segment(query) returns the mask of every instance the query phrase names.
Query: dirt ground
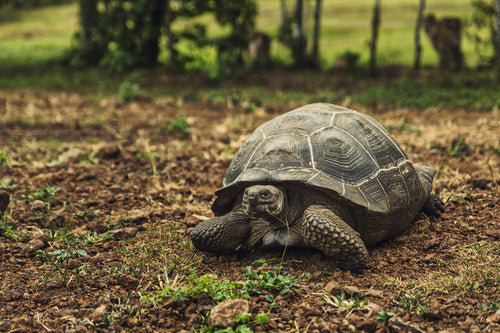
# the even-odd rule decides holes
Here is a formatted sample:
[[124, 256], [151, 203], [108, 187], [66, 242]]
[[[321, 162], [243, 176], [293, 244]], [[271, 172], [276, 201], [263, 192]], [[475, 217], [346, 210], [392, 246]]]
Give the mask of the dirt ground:
[[[142, 99], [126, 104], [112, 98], [96, 101], [78, 94], [17, 91], [0, 94], [0, 150], [9, 157], [0, 168], [0, 188], [10, 194], [10, 204], [3, 215], [0, 242], [0, 332], [41, 331], [81, 332], [94, 331], [178, 332], [200, 328], [213, 303], [202, 294], [179, 303], [170, 301], [159, 307], [141, 297], [164, 287], [185, 282], [194, 267], [198, 276], [209, 273], [234, 281], [243, 279], [242, 269], [261, 257], [270, 262], [252, 267], [263, 272], [284, 258], [282, 273], [298, 278], [296, 289], [282, 295], [270, 292], [251, 295], [251, 313], [266, 312], [269, 320], [267, 324], [249, 323], [251, 330], [270, 332], [500, 332], [500, 228], [499, 219], [500, 189], [500, 110], [483, 113], [436, 109], [415, 110], [385, 108], [373, 113], [369, 109], [354, 105], [346, 105], [372, 115], [388, 128], [413, 161], [437, 168], [435, 190], [447, 205], [441, 218], [428, 218], [423, 215], [404, 234], [371, 249], [367, 269], [359, 275], [337, 269], [333, 262], [317, 251], [290, 248], [285, 251], [241, 251], [228, 255], [198, 252], [190, 243], [188, 232], [205, 217], [211, 216], [210, 206], [234, 154], [257, 125], [298, 105], [260, 105], [251, 112], [241, 103], [186, 102], [173, 99]], [[177, 115], [186, 115], [190, 133], [175, 126]], [[69, 259], [60, 263], [54, 259], [57, 253], [67, 253]], [[270, 293], [277, 303], [270, 309], [266, 296]], [[377, 321], [377, 314], [388, 316], [386, 323]], [[36, 249], [47, 256], [35, 256]]]

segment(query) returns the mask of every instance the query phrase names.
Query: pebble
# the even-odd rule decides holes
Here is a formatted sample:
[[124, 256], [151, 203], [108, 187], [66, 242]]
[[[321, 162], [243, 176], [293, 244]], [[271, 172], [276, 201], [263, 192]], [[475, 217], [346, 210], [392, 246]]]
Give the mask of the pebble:
[[231, 327], [235, 325], [235, 319], [237, 315], [244, 313], [250, 313], [250, 302], [242, 299], [231, 299], [218, 304], [211, 311], [209, 320], [210, 326], [215, 327]]

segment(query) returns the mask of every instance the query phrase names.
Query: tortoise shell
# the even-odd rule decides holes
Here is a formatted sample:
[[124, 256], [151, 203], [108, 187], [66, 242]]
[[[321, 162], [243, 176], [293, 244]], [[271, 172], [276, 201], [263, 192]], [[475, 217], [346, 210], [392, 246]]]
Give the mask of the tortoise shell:
[[238, 151], [231, 163], [224, 179], [223, 188], [216, 192], [217, 198], [212, 208], [216, 215], [223, 215], [231, 210], [236, 196], [244, 187], [261, 183], [278, 184], [284, 182], [298, 182], [340, 197], [357, 206], [361, 206], [371, 213], [389, 214], [415, 207], [410, 214], [414, 214], [425, 202], [431, 189], [422, 181], [412, 162], [386, 130], [371, 117], [353, 110], [329, 104], [318, 103], [304, 106], [277, 117], [259, 126]]

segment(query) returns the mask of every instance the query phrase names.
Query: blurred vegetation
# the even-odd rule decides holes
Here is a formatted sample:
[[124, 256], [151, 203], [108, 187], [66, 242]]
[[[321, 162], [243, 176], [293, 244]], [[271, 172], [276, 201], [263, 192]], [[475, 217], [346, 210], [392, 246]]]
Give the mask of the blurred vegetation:
[[[7, 90], [19, 87], [82, 91], [97, 97], [118, 92], [123, 101], [133, 100], [139, 92], [132, 88], [141, 86], [140, 94], [148, 96], [172, 95], [187, 100], [209, 99], [213, 94], [225, 96], [233, 94], [251, 100], [286, 103], [320, 101], [349, 104], [354, 103], [375, 106], [468, 108], [488, 111], [500, 104], [498, 73], [492, 69], [494, 22], [491, 0], [476, 0], [461, 2], [442, 0], [427, 4], [427, 12], [442, 16], [459, 16], [464, 23], [462, 47], [467, 67], [460, 73], [440, 72], [436, 70], [437, 56], [428, 39], [423, 37], [422, 71], [412, 72], [414, 24], [418, 2], [389, 0], [382, 3], [382, 20], [378, 49], [379, 78], [372, 79], [367, 76], [369, 27], [372, 0], [352, 0], [347, 4], [329, 0], [323, 1], [321, 25], [320, 53], [321, 71], [292, 70], [293, 58], [289, 47], [280, 40], [280, 1], [242, 0], [228, 2], [220, 0], [158, 1], [87, 1], [96, 3], [99, 19], [85, 39], [81, 21], [81, 2], [57, 0], [0, 0], [0, 68], [0, 87]], [[248, 35], [253, 31], [262, 31], [271, 37], [271, 64], [262, 69], [251, 68], [247, 61]], [[311, 38], [313, 1], [305, 1], [304, 22], [307, 38]], [[154, 30], [156, 6], [161, 2], [167, 13], [159, 30]], [[288, 0], [289, 8], [294, 1]]]

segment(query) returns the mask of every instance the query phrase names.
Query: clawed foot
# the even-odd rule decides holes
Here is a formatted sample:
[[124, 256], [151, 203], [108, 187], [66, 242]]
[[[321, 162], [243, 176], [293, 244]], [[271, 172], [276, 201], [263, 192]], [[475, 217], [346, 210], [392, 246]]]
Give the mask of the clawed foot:
[[422, 208], [422, 212], [424, 212], [427, 216], [431, 217], [440, 217], [443, 212], [445, 211], [444, 202], [440, 199], [438, 195], [434, 194], [430, 194], [429, 198]]

